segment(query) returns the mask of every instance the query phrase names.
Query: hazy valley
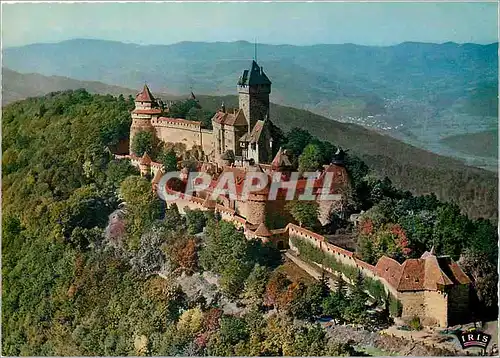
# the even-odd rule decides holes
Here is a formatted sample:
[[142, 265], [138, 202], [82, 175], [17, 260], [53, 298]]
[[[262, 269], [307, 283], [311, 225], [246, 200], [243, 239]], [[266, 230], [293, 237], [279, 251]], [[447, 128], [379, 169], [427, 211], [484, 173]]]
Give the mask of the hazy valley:
[[[485, 45], [447, 43], [443, 44], [403, 43], [395, 46], [383, 47], [360, 46], [351, 44], [302, 46], [280, 45], [257, 45], [257, 55], [273, 82], [272, 102], [307, 110], [341, 122], [356, 123], [436, 153], [460, 158], [470, 165], [497, 170], [497, 151], [488, 146], [471, 151], [459, 141], [450, 146], [447, 137], [490, 131], [496, 137], [498, 110], [498, 73], [497, 44]], [[183, 95], [192, 89], [195, 93], [220, 96], [233, 93], [238, 72], [254, 54], [254, 44], [242, 41], [229, 43], [204, 43], [184, 42], [171, 45], [144, 46], [97, 40], [72, 40], [54, 44], [37, 44], [4, 50], [4, 66], [23, 73], [34, 72], [50, 76], [64, 76], [85, 81], [98, 81], [135, 90], [147, 81], [155, 92]], [[22, 97], [22, 90], [15, 87], [19, 80], [13, 80], [13, 74], [4, 74], [4, 102]], [[97, 92], [117, 93], [121, 89], [114, 87], [107, 88], [89, 84]], [[58, 77], [61, 89], [75, 87]], [[29, 90], [24, 96], [39, 94]]]

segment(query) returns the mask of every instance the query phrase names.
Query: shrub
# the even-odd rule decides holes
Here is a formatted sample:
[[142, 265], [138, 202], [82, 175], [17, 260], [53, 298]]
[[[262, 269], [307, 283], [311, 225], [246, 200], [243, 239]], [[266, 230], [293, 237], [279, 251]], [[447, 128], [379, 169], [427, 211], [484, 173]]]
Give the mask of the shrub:
[[410, 320], [409, 325], [412, 330], [418, 331], [422, 329], [422, 324], [421, 326], [420, 318], [417, 316], [415, 316]]
[[389, 311], [392, 317], [400, 317], [402, 313], [402, 305], [400, 301], [390, 294], [388, 296], [389, 307]]

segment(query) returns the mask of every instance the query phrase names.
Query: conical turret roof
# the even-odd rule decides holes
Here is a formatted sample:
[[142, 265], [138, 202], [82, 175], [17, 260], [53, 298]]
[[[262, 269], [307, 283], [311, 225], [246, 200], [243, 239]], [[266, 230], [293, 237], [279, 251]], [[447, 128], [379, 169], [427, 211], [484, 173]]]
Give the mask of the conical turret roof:
[[154, 102], [155, 100], [155, 99], [146, 83], [144, 85], [143, 90], [137, 94], [135, 101], [148, 102]]

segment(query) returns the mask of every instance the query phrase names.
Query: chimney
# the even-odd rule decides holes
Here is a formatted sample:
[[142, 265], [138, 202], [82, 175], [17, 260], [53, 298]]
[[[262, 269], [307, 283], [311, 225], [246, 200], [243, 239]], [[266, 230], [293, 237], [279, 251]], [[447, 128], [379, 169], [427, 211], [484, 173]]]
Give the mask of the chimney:
[[224, 114], [226, 111], [225, 105], [224, 102], [222, 102], [221, 109], [221, 110]]

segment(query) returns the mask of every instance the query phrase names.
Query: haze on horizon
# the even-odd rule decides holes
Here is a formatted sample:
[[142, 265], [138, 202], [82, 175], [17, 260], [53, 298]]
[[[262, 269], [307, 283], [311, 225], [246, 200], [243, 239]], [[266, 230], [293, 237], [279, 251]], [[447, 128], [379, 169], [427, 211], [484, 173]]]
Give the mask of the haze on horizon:
[[260, 43], [302, 45], [348, 43], [385, 46], [408, 41], [441, 43], [446, 42], [489, 44], [498, 41], [498, 6], [496, 2], [455, 3], [443, 2], [427, 3], [403, 2], [395, 3], [279, 3], [193, 3], [2, 3], [2, 42], [4, 48], [37, 43], [58, 42], [76, 38], [99, 39], [141, 44], [170, 44], [183, 41], [226, 42], [242, 40]]

